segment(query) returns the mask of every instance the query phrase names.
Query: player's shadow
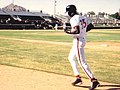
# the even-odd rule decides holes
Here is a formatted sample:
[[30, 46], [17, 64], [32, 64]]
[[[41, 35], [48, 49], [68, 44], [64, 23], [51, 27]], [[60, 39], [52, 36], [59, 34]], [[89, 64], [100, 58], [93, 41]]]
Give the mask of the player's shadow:
[[100, 87], [112, 87], [114, 88], [110, 88], [106, 90], [120, 90], [120, 85], [100, 85]]
[[73, 85], [76, 87], [88, 88], [90, 88], [90, 86], [85, 86], [81, 85], [83, 86], [77, 85]]
[[[97, 90], [120, 90], [120, 85], [101, 85], [98, 87], [112, 87], [114, 88], [104, 89], [94, 89]], [[89, 86], [85, 86], [75, 85], [76, 87], [89, 88], [91, 87]]]

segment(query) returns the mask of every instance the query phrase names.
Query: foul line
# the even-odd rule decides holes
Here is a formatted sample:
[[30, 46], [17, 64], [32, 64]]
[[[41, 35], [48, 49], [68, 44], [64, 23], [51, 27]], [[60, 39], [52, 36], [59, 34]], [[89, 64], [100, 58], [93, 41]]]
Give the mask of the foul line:
[[72, 45], [72, 43], [60, 42], [53, 41], [49, 41], [37, 40], [24, 39], [20, 39], [12, 38], [4, 37], [0, 37], [0, 39], [4, 39], [11, 40], [20, 41], [33, 43], [39, 43], [37, 44], [46, 43], [58, 45]]

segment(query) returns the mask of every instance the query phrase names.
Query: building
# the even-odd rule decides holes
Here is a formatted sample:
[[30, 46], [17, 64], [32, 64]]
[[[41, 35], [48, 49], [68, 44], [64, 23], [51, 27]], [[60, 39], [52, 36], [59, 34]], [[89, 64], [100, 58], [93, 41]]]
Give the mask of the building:
[[45, 29], [54, 28], [54, 27], [56, 24], [61, 25], [61, 23], [58, 19], [53, 17], [54, 16], [51, 16], [48, 14], [42, 12], [42, 10], [39, 11], [41, 12], [30, 12], [30, 10], [27, 10], [23, 7], [16, 5], [14, 5], [13, 3], [5, 7], [0, 9], [0, 28], [4, 29], [5, 27], [5, 29], [8, 28], [13, 28], [17, 29], [15, 28], [22, 29]]

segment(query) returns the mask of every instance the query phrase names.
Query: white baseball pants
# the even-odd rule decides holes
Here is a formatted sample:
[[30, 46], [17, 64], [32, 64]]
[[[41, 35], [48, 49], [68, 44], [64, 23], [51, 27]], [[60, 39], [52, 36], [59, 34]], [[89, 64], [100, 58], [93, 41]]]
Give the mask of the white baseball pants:
[[[79, 63], [81, 67], [85, 73], [88, 77], [90, 79], [94, 78], [94, 77], [89, 67], [86, 62], [85, 57], [84, 51], [84, 47], [86, 43], [86, 42], [85, 38], [74, 38], [73, 41], [73, 45], [71, 50], [69, 54], [69, 57], [68, 58], [70, 62], [75, 76], [79, 75], [80, 73], [78, 69], [78, 64]], [[78, 63], [76, 62], [78, 61]]]

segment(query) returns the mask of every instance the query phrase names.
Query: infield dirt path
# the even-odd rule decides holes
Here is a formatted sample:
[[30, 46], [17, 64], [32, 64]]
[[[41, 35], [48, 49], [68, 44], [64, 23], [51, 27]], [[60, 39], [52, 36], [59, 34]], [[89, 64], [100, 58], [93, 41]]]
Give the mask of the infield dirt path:
[[[8, 66], [2, 65], [0, 65], [0, 90], [89, 90], [90, 82], [88, 79], [81, 79], [83, 80], [83, 84], [80, 86], [76, 86], [76, 87], [71, 85], [71, 83], [74, 79], [74, 77], [69, 76], [61, 75], [50, 73], [39, 71], [27, 69], [20, 68]], [[99, 87], [95, 90], [120, 90], [120, 85], [116, 84], [109, 83], [103, 82], [99, 82], [101, 83], [101, 87]]]

